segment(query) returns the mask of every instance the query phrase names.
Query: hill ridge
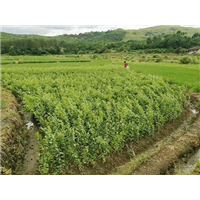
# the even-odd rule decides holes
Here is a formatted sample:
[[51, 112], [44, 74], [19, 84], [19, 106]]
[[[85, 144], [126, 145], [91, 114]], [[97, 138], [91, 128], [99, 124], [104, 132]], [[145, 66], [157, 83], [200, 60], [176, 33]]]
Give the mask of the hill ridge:
[[157, 36], [159, 35], [163, 36], [167, 34], [172, 34], [178, 32], [176, 31], [186, 32], [188, 36], [192, 36], [195, 33], [200, 33], [200, 28], [188, 27], [184, 27], [177, 25], [160, 25], [158, 26], [149, 27], [138, 29], [122, 29], [120, 28], [115, 30], [101, 31], [93, 31], [85, 33], [75, 34], [66, 34], [55, 36], [47, 36], [32, 34], [17, 34], [7, 33], [2, 31], [1, 34], [1, 38], [2, 40], [15, 39], [28, 39], [26, 38], [35, 39], [53, 39], [61, 41], [61, 40], [71, 42], [95, 42], [95, 41], [99, 42], [103, 41], [110, 42], [115, 42], [133, 40], [145, 40], [149, 37]]

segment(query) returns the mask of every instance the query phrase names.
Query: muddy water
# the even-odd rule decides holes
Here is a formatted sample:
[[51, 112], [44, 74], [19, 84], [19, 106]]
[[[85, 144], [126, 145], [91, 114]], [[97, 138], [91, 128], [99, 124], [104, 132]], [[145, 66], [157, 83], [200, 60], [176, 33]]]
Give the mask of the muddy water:
[[[192, 157], [188, 160], [186, 164], [180, 166], [179, 171], [182, 174], [187, 175], [191, 174], [191, 172], [195, 169], [196, 165], [196, 162], [199, 161], [200, 161], [200, 148], [199, 148]], [[194, 115], [197, 115], [199, 112], [194, 108], [191, 109], [191, 110]]]
[[200, 149], [198, 149], [198, 151], [190, 158], [186, 164], [181, 167], [181, 169], [182, 173], [188, 175], [186, 174], [190, 174], [195, 168], [197, 160], [198, 161], [200, 161]]
[[26, 123], [26, 127], [28, 132], [29, 140], [29, 142], [27, 146], [26, 151], [24, 163], [23, 167], [22, 174], [29, 175], [37, 174], [37, 165], [38, 167], [37, 158], [37, 152], [39, 152], [39, 149], [37, 140], [36, 133], [38, 130], [37, 126], [36, 128], [36, 123], [34, 123], [34, 121], [33, 116], [27, 113], [25, 114], [24, 115], [24, 119]]
[[[188, 160], [186, 164], [181, 166], [180, 169], [183, 175], [184, 173], [185, 175], [189, 174], [194, 170], [196, 166], [196, 162], [199, 161], [200, 161], [200, 147], [195, 154]], [[197, 115], [198, 113], [198, 112], [195, 108], [194, 106], [191, 110], [193, 114]]]

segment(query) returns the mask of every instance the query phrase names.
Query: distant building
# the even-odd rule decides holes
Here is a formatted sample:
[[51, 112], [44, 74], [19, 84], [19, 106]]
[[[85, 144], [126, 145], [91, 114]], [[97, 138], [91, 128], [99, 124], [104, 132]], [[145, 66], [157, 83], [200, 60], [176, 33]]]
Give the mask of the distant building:
[[195, 54], [193, 53], [197, 54], [200, 54], [200, 46], [198, 46], [196, 47], [191, 48], [188, 50], [188, 54]]

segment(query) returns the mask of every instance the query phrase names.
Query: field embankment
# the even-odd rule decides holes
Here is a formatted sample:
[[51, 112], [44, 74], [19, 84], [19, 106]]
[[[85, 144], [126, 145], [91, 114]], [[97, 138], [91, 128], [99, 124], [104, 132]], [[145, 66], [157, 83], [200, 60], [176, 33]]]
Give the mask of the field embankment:
[[24, 130], [25, 124], [25, 123], [20, 112], [21, 108], [18, 102], [11, 92], [1, 87], [1, 174], [16, 174], [21, 170], [25, 153], [25, 149], [27, 142], [27, 132], [25, 128]]

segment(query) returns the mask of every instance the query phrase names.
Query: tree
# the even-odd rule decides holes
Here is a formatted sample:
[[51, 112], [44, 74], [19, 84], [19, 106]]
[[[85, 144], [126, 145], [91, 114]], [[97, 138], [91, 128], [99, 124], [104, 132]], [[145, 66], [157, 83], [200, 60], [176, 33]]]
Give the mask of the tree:
[[15, 49], [14, 46], [10, 46], [9, 51], [9, 55], [13, 55], [12, 56], [16, 55]]
[[193, 39], [196, 38], [200, 38], [200, 33], [195, 33], [192, 37]]
[[148, 45], [152, 44], [152, 40], [149, 36], [149, 38], [147, 38], [147, 43]]
[[60, 49], [60, 53], [63, 54], [64, 54], [65, 50], [65, 48], [61, 47]]

